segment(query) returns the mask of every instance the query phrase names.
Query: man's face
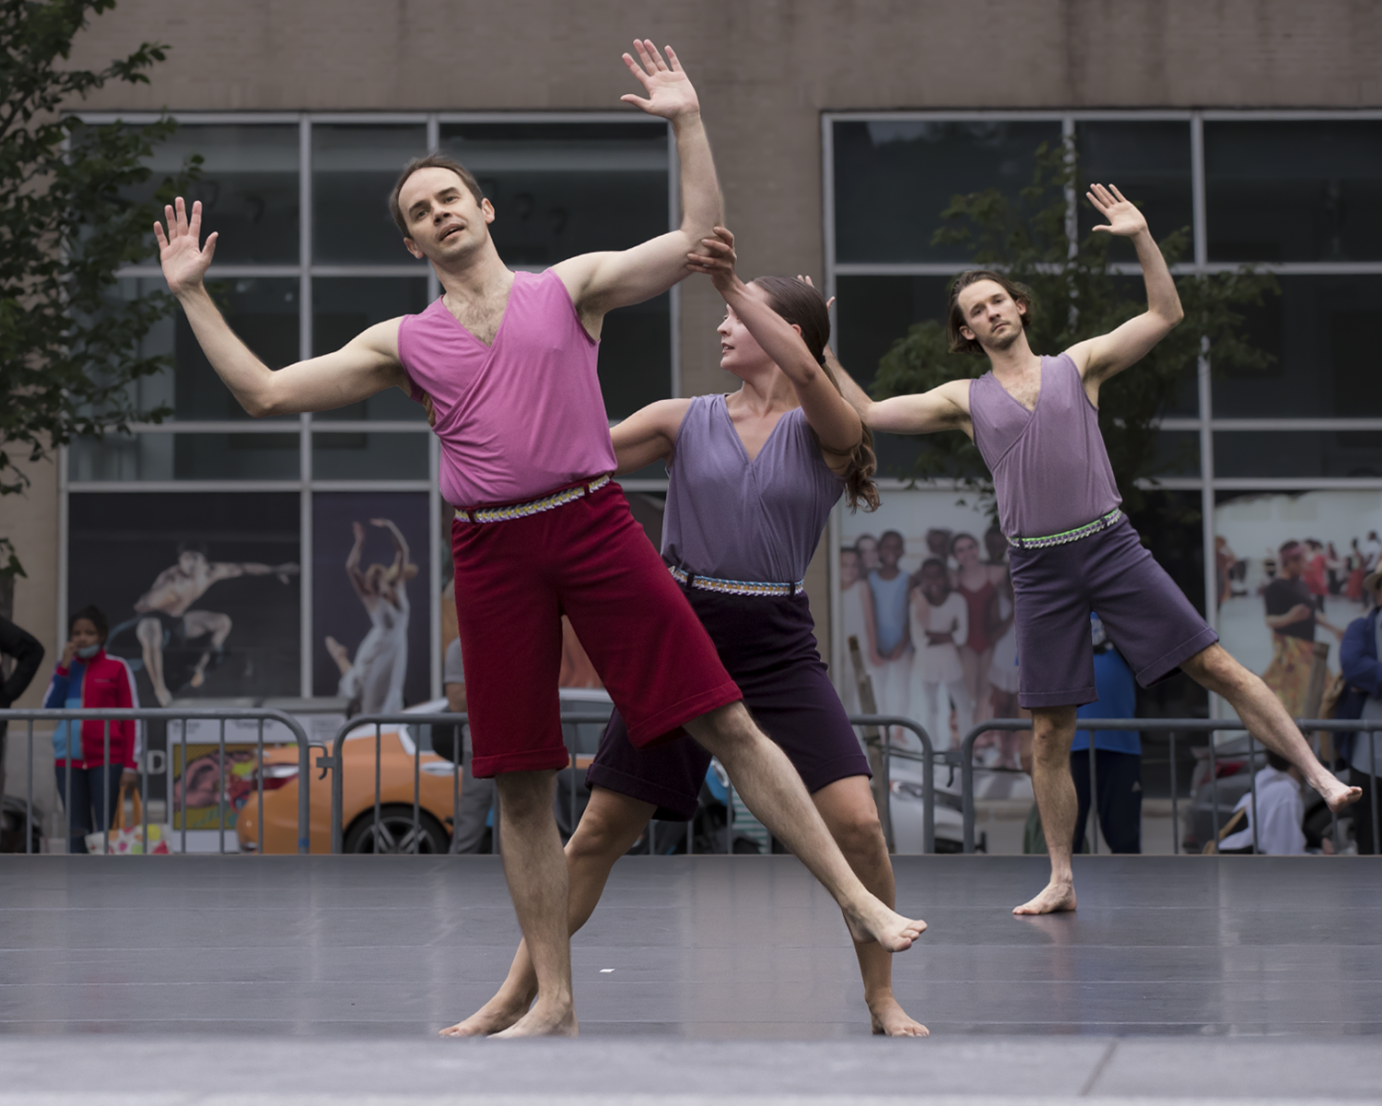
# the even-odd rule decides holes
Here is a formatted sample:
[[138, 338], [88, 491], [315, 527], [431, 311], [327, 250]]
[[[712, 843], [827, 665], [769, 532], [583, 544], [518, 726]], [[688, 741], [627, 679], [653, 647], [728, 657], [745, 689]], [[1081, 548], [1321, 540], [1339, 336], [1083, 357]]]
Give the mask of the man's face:
[[178, 562], [180, 569], [188, 575], [193, 575], [203, 566], [205, 559], [201, 553], [193, 551], [185, 551], [179, 555]]
[[488, 200], [478, 203], [465, 183], [450, 169], [431, 167], [414, 172], [408, 179], [399, 194], [399, 203], [408, 232], [404, 245], [414, 257], [441, 262], [457, 260], [483, 246], [488, 239], [488, 226], [495, 218], [494, 209]]
[[1305, 549], [1300, 546], [1293, 546], [1280, 555], [1282, 574], [1288, 578], [1295, 578], [1300, 576], [1303, 570], [1305, 558]]
[[900, 538], [892, 535], [887, 535], [880, 540], [878, 548], [879, 559], [884, 566], [895, 569], [904, 553], [903, 543]]
[[1022, 334], [1024, 309], [994, 280], [981, 280], [962, 289], [957, 300], [962, 319], [961, 334], [968, 339], [977, 341], [987, 351], [995, 352], [1008, 349]]

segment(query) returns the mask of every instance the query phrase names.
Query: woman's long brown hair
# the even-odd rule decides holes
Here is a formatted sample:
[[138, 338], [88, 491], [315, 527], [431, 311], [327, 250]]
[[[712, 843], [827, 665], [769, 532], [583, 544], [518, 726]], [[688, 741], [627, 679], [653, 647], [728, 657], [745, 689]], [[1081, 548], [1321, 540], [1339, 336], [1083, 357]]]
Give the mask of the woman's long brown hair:
[[[763, 290], [772, 309], [789, 323], [798, 326], [810, 353], [821, 366], [831, 384], [840, 392], [840, 385], [825, 360], [824, 351], [830, 336], [830, 319], [825, 299], [818, 290], [800, 280], [781, 276], [761, 276], [751, 282]], [[849, 464], [844, 474], [847, 502], [852, 512], [862, 504], [870, 512], [879, 506], [879, 494], [874, 478], [877, 468], [872, 432], [867, 425], [862, 425], [862, 439], [849, 453]]]

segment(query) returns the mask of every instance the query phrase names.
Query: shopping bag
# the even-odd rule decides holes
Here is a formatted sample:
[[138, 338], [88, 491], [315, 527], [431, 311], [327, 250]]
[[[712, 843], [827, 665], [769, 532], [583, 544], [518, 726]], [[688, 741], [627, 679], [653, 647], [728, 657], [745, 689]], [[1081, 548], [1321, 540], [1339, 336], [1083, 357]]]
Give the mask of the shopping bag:
[[131, 827], [125, 825], [125, 799], [126, 789], [121, 789], [114, 823], [109, 834], [109, 847], [106, 849], [106, 834], [94, 833], [86, 836], [87, 852], [100, 854], [107, 852], [112, 855], [143, 855], [147, 852], [152, 855], [166, 855], [170, 852], [168, 842], [171, 836], [170, 827], [164, 824], [151, 824], [147, 827], [148, 839], [146, 844], [142, 802], [139, 792], [130, 787], [133, 810]]

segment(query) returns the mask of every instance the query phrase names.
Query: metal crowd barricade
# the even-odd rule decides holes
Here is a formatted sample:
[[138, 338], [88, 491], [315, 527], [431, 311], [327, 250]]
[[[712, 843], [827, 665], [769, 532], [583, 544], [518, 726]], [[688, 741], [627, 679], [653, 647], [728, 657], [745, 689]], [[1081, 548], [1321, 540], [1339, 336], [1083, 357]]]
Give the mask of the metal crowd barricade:
[[[1178, 801], [1175, 768], [1175, 735], [1177, 731], [1210, 732], [1225, 730], [1242, 730], [1247, 733], [1252, 812], [1251, 823], [1254, 852], [1258, 849], [1258, 831], [1255, 759], [1259, 742], [1239, 719], [1078, 719], [1075, 728], [1080, 731], [1113, 730], [1153, 732], [1168, 732], [1170, 736], [1170, 767], [1173, 845], [1179, 854]], [[1020, 731], [1033, 729], [1031, 720], [994, 719], [975, 725], [963, 738], [958, 753], [962, 776], [963, 844], [965, 853], [975, 852], [974, 743], [981, 734], [993, 730]], [[1295, 720], [1303, 734], [1316, 735], [1319, 731], [1370, 734], [1382, 731], [1382, 721], [1342, 720]], [[1215, 747], [1212, 738], [1208, 744], [1209, 774], [1214, 840], [1219, 836], [1218, 778]], [[1097, 854], [1097, 759], [1091, 747], [1090, 766], [1090, 815], [1095, 828], [1090, 834], [1091, 851]], [[1371, 815], [1373, 838], [1376, 847], [1379, 826], [1377, 766], [1370, 762]], [[1337, 814], [1333, 824], [1337, 836]]]
[[[462, 770], [461, 737], [469, 721], [466, 712], [398, 713], [358, 715], [343, 724], [334, 737], [329, 755], [318, 756], [315, 767], [331, 772], [331, 814], [330, 825], [331, 853], [338, 854], [344, 852], [344, 780], [342, 752], [347, 737], [363, 728], [374, 726], [375, 751], [374, 762], [374, 833], [377, 846], [381, 823], [382, 747], [383, 727], [407, 725], [456, 727], [458, 737], [453, 778], [453, 810], [452, 841], [455, 841], [457, 808], [459, 804], [459, 781]], [[422, 742], [413, 740], [413, 838], [415, 842], [421, 831], [421, 764]], [[561, 723], [607, 723], [610, 715], [589, 711], [560, 713]], [[574, 828], [578, 798], [578, 772], [571, 772], [570, 799], [572, 824]], [[569, 750], [574, 770], [577, 752], [574, 748]]]
[[[33, 802], [34, 722], [103, 722], [105, 762], [109, 765], [110, 745], [110, 723], [116, 721], [162, 721], [170, 723], [203, 720], [219, 722], [218, 756], [222, 779], [225, 771], [226, 722], [236, 720], [257, 721], [257, 760], [262, 767], [264, 748], [264, 722], [273, 721], [285, 726], [294, 734], [298, 745], [299, 775], [297, 853], [305, 854], [309, 852], [310, 798], [310, 741], [301, 723], [286, 712], [268, 709], [204, 708], [141, 708], [137, 709], [62, 709], [0, 710], [0, 720], [8, 722], [27, 722], [28, 758], [25, 827], [25, 852], [32, 851]], [[257, 774], [259, 852], [263, 854], [263, 771]], [[223, 784], [219, 790], [218, 805], [220, 834], [219, 853], [225, 853], [225, 792]], [[70, 849], [72, 834], [71, 802], [69, 797], [63, 801], [65, 817], [65, 841]], [[146, 754], [140, 765], [142, 794], [148, 794], [148, 758]], [[187, 816], [184, 802], [181, 837], [182, 851], [186, 852]], [[104, 852], [109, 849], [110, 811], [105, 811]], [[66, 765], [65, 794], [71, 796], [71, 757]], [[143, 840], [148, 841], [148, 806], [144, 803]], [[146, 846], [144, 855], [152, 855]]]
[[[914, 720], [899, 716], [875, 714], [871, 715], [849, 715], [848, 722], [857, 727], [879, 727], [882, 731], [880, 737], [882, 750], [884, 809], [881, 813], [888, 841], [893, 841], [892, 824], [891, 761], [893, 757], [922, 763], [924, 816], [923, 831], [923, 851], [928, 854], [935, 852], [934, 768], [935, 756], [932, 739], [926, 730]], [[894, 726], [906, 729], [915, 734], [923, 747], [920, 753], [894, 747], [887, 737], [887, 729]]]

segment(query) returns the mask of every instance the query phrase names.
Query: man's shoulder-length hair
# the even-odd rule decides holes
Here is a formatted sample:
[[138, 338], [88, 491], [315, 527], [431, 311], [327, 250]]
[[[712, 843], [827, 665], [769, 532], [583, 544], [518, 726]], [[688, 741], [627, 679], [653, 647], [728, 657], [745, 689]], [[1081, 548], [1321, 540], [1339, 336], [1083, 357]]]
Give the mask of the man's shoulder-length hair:
[[962, 272], [953, 280], [949, 292], [947, 312], [947, 334], [950, 352], [982, 354], [983, 350], [977, 340], [965, 338], [961, 332], [961, 327], [966, 325], [958, 303], [960, 293], [964, 288], [981, 281], [989, 280], [999, 284], [1012, 299], [1026, 308], [1022, 316], [1024, 329], [1030, 327], [1036, 311], [1036, 301], [1030, 288], [998, 271], [986, 269], [974, 269]]

